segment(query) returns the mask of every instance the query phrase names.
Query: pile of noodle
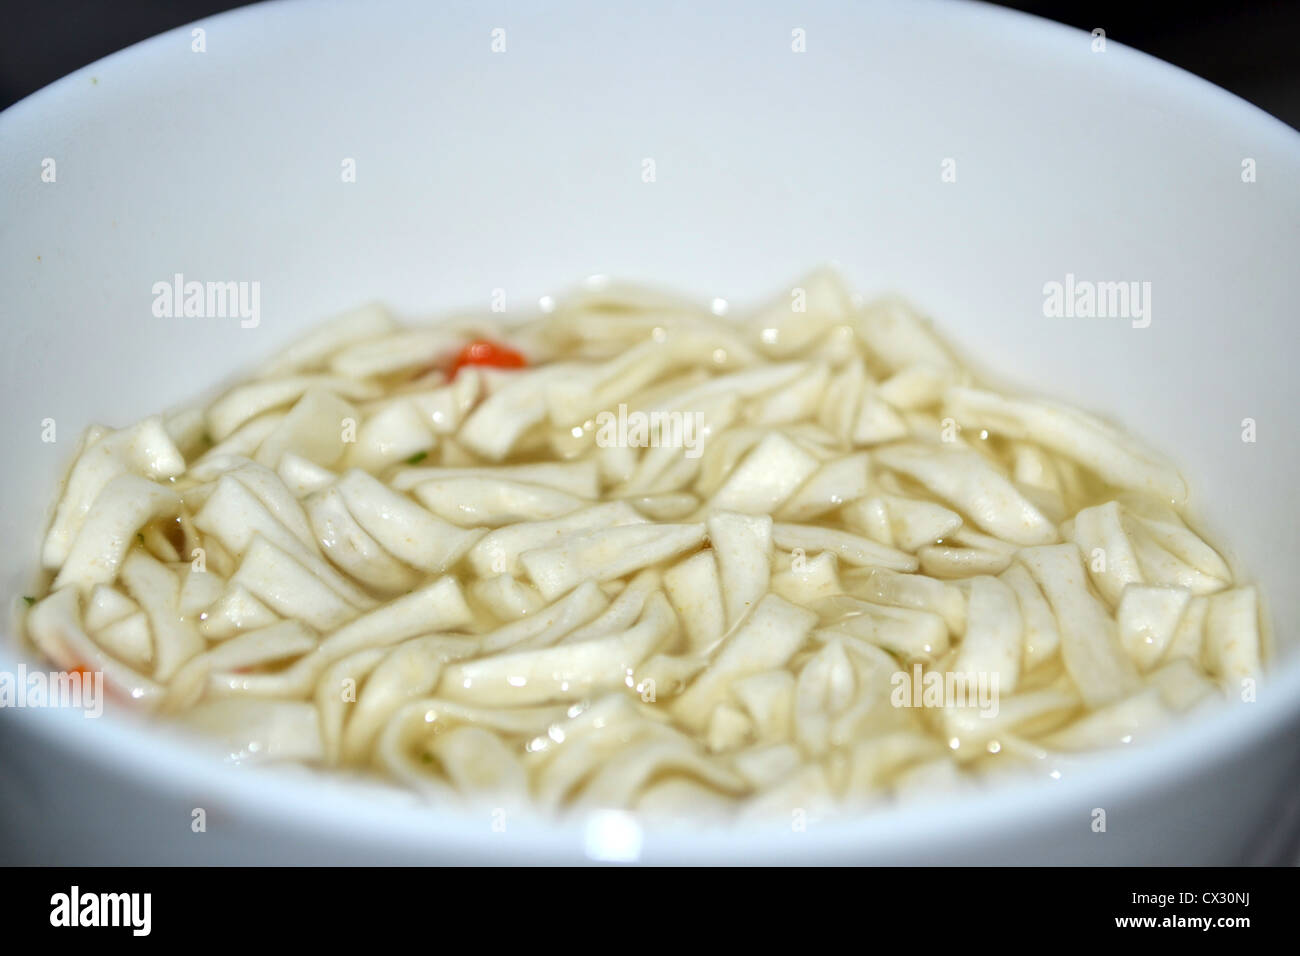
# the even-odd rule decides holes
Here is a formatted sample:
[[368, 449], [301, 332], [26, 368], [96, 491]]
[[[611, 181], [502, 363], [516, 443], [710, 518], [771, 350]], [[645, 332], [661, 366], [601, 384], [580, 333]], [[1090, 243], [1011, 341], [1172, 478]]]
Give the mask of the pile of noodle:
[[[29, 637], [57, 666], [101, 671], [118, 705], [168, 715], [217, 738], [236, 759], [276, 759], [379, 773], [442, 799], [549, 809], [597, 807], [738, 818], [945, 791], [1005, 765], [1055, 773], [1072, 754], [1144, 740], [1181, 714], [1210, 700], [1237, 700], [1262, 667], [1257, 595], [1183, 519], [1186, 490], [1176, 470], [1115, 428], [1072, 408], [983, 389], [923, 320], [897, 301], [862, 304], [823, 271], [751, 314], [734, 319], [663, 295], [593, 286], [520, 325], [471, 316], [408, 328], [373, 306], [329, 322], [212, 403], [117, 430], [91, 428], [67, 477], [41, 556], [51, 583], [26, 616]], [[997, 713], [973, 700], [899, 704], [899, 677], [995, 676]], [[635, 434], [603, 441], [601, 422], [620, 408], [661, 422], [698, 423], [690, 449]], [[527, 368], [447, 365], [468, 342], [488, 339], [522, 352]]]

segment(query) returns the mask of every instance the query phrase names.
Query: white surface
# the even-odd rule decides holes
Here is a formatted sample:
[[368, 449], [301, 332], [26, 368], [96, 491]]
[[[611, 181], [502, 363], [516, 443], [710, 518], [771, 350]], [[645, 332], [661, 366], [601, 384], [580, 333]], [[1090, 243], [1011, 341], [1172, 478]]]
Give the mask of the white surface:
[[[0, 115], [0, 317], [5, 335], [0, 583], [6, 601], [25, 592], [53, 487], [86, 423], [122, 424], [191, 396], [277, 349], [308, 324], [357, 302], [380, 297], [410, 315], [487, 302], [496, 287], [516, 306], [598, 271], [747, 301], [833, 259], [863, 291], [902, 291], [999, 378], [1112, 414], [1181, 462], [1211, 530], [1264, 588], [1281, 643], [1292, 642], [1297, 611], [1294, 264], [1300, 247], [1300, 135], [1228, 94], [1114, 43], [1093, 54], [1088, 35], [978, 4], [655, 4], [643, 12], [608, 4], [293, 3], [256, 6], [205, 21], [207, 53], [192, 53], [189, 27], [153, 39], [69, 76]], [[589, 834], [581, 824], [494, 829], [487, 813], [468, 819], [301, 780], [301, 775], [227, 770], [149, 727], [58, 713], [0, 710], [0, 854], [36, 862], [584, 860]], [[957, 803], [882, 812], [853, 822], [735, 834], [642, 834], [643, 860], [752, 860], [1188, 862], [1260, 859], [1275, 846], [1266, 836], [1296, 778], [1293, 736], [1300, 723], [1300, 668], [1291, 654], [1254, 703], [1184, 727], [1150, 752], [1114, 755], [1070, 780], [1009, 786]], [[247, 331], [234, 320], [153, 318], [151, 285], [178, 272], [195, 279], [260, 281], [263, 322]], [[1065, 277], [1152, 282], [1153, 324], [1042, 317], [1042, 286]], [[208, 833], [190, 833], [191, 808], [209, 809]], [[1108, 809], [1108, 833], [1090, 833], [1091, 808]], [[1258, 443], [1240, 442], [1242, 418], [1258, 420]], [[57, 420], [59, 442], [40, 442], [43, 418]], [[807, 30], [807, 53], [791, 53], [791, 29]], [[57, 160], [58, 182], [41, 182], [42, 158]], [[356, 158], [357, 183], [339, 181], [344, 158]], [[1258, 182], [1240, 182], [1244, 157], [1256, 159]], [[494, 27], [506, 29], [507, 53], [490, 52]], [[957, 160], [957, 183], [940, 182], [944, 158]], [[642, 159], [655, 159], [657, 182], [641, 182]]]

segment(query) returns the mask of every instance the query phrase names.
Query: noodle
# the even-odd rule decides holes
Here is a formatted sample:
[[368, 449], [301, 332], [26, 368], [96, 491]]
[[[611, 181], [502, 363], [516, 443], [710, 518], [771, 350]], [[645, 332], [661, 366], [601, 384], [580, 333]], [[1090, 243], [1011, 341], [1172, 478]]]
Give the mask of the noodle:
[[122, 706], [161, 713], [217, 739], [235, 759], [281, 759], [376, 772], [439, 799], [746, 817], [933, 794], [1012, 766], [1051, 772], [1077, 752], [1133, 742], [1209, 699], [1237, 699], [1264, 663], [1257, 596], [1184, 521], [1186, 486], [1176, 470], [1125, 433], [1072, 408], [983, 389], [924, 321], [896, 300], [862, 306], [824, 270], [773, 303], [735, 321], [669, 297], [616, 286], [591, 286], [523, 324], [467, 317], [409, 330], [372, 305], [323, 326], [211, 403], [121, 429], [90, 428], [64, 484], [40, 558], [52, 584], [26, 615], [29, 639], [58, 667], [100, 670]]

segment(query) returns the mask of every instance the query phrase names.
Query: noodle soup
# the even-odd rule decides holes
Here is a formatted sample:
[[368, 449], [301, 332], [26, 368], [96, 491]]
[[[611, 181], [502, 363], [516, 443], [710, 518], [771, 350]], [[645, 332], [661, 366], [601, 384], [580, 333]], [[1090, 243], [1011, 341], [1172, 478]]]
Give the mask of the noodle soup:
[[993, 391], [976, 380], [923, 318], [896, 300], [862, 304], [830, 272], [818, 272], [746, 316], [620, 285], [591, 285], [520, 324], [457, 316], [426, 327], [402, 327], [380, 307], [361, 308], [321, 327], [213, 401], [121, 429], [91, 428], [65, 481], [40, 558], [49, 582], [26, 613], [27, 636], [57, 667], [101, 673], [116, 706], [156, 713], [212, 736], [237, 760], [285, 760], [378, 773], [442, 800], [734, 817], [861, 805], [884, 798], [943, 792], [1005, 767], [1055, 775], [1078, 753], [1141, 742], [1195, 706], [1249, 698], [1264, 659], [1256, 594], [1185, 521], [1186, 485], [1176, 470], [1121, 430], [1066, 405]]

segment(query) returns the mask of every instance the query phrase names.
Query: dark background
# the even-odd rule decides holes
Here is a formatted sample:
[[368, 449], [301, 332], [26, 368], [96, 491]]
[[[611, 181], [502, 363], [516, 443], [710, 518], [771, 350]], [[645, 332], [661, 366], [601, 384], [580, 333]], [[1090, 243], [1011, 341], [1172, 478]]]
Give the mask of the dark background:
[[[1300, 3], [1295, 0], [1190, 0], [1186, 2], [1085, 2], [1081, 0], [1041, 0], [1001, 4], [1087, 30], [1102, 27], [1109, 39], [1134, 47], [1202, 76], [1252, 102], [1286, 122], [1300, 129]], [[244, 3], [221, 0], [40, 0], [6, 6], [0, 31], [0, 109], [78, 68], [152, 35]]]

